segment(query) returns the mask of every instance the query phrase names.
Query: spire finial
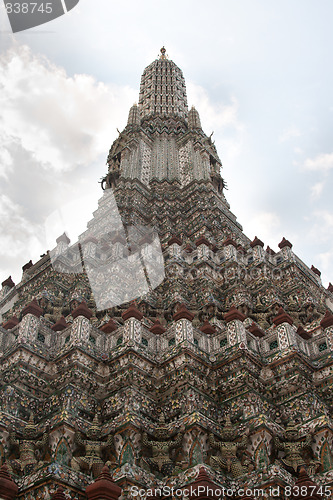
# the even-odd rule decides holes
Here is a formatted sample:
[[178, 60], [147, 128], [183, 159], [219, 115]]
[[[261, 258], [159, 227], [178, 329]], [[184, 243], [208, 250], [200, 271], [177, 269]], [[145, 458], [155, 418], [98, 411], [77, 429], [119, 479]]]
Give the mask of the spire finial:
[[160, 59], [166, 59], [166, 50], [164, 46], [160, 49], [161, 54]]

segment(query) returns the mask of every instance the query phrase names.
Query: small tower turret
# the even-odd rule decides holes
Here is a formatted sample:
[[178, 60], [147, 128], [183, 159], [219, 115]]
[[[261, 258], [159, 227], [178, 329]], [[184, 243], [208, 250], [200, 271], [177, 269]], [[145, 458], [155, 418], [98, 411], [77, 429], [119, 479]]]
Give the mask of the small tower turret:
[[139, 127], [141, 122], [139, 110], [137, 105], [136, 103], [130, 108], [127, 125], [130, 126]]
[[201, 129], [201, 124], [200, 117], [198, 112], [193, 105], [188, 116], [188, 125], [190, 129]]

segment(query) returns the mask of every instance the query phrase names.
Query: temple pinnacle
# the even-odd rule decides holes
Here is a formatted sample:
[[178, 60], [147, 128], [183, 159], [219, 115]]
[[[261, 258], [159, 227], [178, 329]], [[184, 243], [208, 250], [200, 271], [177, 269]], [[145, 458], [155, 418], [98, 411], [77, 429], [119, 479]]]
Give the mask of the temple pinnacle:
[[160, 49], [161, 54], [160, 59], [166, 59], [166, 55], [164, 54], [166, 54], [166, 50], [164, 46]]

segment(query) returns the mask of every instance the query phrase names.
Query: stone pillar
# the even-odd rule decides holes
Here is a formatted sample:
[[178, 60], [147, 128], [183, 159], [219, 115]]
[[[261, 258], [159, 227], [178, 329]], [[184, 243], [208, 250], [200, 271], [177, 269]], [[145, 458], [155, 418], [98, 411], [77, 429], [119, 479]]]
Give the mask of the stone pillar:
[[142, 338], [142, 328], [141, 319], [143, 318], [143, 314], [138, 310], [134, 304], [131, 304], [129, 308], [123, 313], [122, 312], [122, 317], [124, 321], [124, 330], [123, 341], [127, 342], [131, 340], [140, 343]]
[[228, 312], [223, 316], [227, 324], [228, 334], [228, 342], [230, 346], [239, 344], [239, 348], [247, 348], [247, 339], [246, 330], [242, 322], [246, 319], [245, 315], [240, 312], [236, 307], [232, 306]]
[[17, 486], [11, 478], [6, 464], [4, 464], [0, 469], [0, 500], [14, 500], [16, 497], [18, 493], [18, 488]]
[[226, 260], [230, 259], [234, 261], [237, 260], [237, 244], [234, 240], [229, 237], [223, 242], [224, 252], [224, 256]]
[[64, 316], [60, 316], [62, 317], [50, 328], [54, 331], [59, 332], [57, 331], [62, 331], [68, 327], [69, 325], [67, 324], [65, 319]]
[[98, 242], [98, 240], [92, 236], [88, 236], [82, 243], [83, 258], [86, 259], [90, 259], [94, 260], [96, 257], [96, 250]]
[[198, 259], [205, 260], [210, 256], [210, 248], [211, 246], [209, 241], [203, 236], [202, 236], [196, 240], [195, 243], [197, 250]]
[[254, 239], [250, 244], [251, 248], [252, 246], [253, 252], [253, 260], [259, 262], [257, 261], [262, 261], [264, 258], [265, 253], [264, 250], [264, 244], [256, 235]]
[[216, 333], [216, 328], [210, 324], [208, 320], [205, 320], [201, 326], [200, 329], [203, 333], [208, 334], [208, 335]]
[[194, 338], [193, 335], [193, 330], [192, 321], [195, 315], [189, 311], [183, 303], [177, 311], [173, 316], [173, 318], [176, 323], [176, 345], [186, 340], [192, 343]]
[[10, 275], [7, 279], [2, 282], [2, 288], [0, 291], [0, 300], [2, 300], [15, 286], [15, 284], [12, 279]]
[[157, 335], [159, 335], [163, 334], [166, 330], [163, 326], [158, 319], [156, 319], [154, 325], [150, 328], [149, 329], [151, 332]]
[[20, 342], [34, 342], [37, 338], [39, 327], [39, 319], [43, 312], [43, 311], [39, 306], [35, 298], [33, 301], [28, 304], [22, 311], [22, 319], [19, 327], [19, 331], [17, 339]]
[[181, 254], [181, 247], [182, 243], [181, 239], [175, 236], [173, 236], [167, 243], [170, 248], [170, 255], [176, 256], [180, 256]]
[[283, 259], [286, 260], [291, 260], [292, 258], [292, 244], [287, 240], [283, 237], [281, 241], [278, 245], [281, 251]]
[[326, 311], [325, 317], [321, 320], [320, 324], [325, 333], [326, 336], [329, 349], [333, 351], [333, 315], [328, 311]]
[[60, 236], [56, 239], [57, 247], [53, 250], [54, 256], [58, 256], [66, 253], [69, 247], [70, 241], [70, 240], [65, 232]]
[[281, 308], [280, 308], [277, 316], [273, 320], [273, 322], [276, 327], [278, 337], [279, 349], [283, 350], [292, 346], [296, 346], [297, 344], [296, 338], [295, 331], [291, 326], [293, 322], [292, 318]]
[[104, 466], [100, 475], [91, 485], [87, 486], [86, 490], [85, 490], [88, 500], [117, 500], [121, 494], [122, 490], [113, 480], [110, 474], [108, 467]]
[[82, 302], [72, 313], [73, 321], [71, 329], [70, 340], [70, 344], [80, 345], [88, 343], [91, 330], [91, 326], [90, 319], [92, 315], [92, 311], [88, 308], [85, 302]]

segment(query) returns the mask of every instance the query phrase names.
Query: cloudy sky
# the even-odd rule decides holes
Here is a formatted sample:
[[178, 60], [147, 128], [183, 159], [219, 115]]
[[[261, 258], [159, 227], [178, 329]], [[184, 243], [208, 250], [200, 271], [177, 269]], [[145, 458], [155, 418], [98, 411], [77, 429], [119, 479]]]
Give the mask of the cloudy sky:
[[127, 0], [115, 2], [111, 0], [80, 0], [79, 5], [66, 15], [42, 26], [13, 35], [2, 2], [0, 11], [0, 283], [11, 274], [15, 282], [21, 281], [22, 266], [31, 259], [34, 263], [52, 244], [62, 223], [72, 238], [82, 231], [101, 194], [98, 181], [106, 172], [105, 160], [111, 143], [126, 124], [129, 107], [138, 100], [139, 82], [143, 69], [158, 56], [160, 47], [165, 44], [168, 56], [183, 70], [187, 84], [188, 102], [199, 110], [203, 127], [208, 136], [212, 131], [223, 166], [223, 175], [228, 185], [227, 198], [245, 232], [251, 239], [256, 235], [274, 250], [284, 236], [294, 244], [293, 250], [308, 266], [314, 265], [321, 270], [324, 286], [333, 281], [333, 32], [332, 28], [333, 4], [331, 0], [268, 0], [167, 0]]

